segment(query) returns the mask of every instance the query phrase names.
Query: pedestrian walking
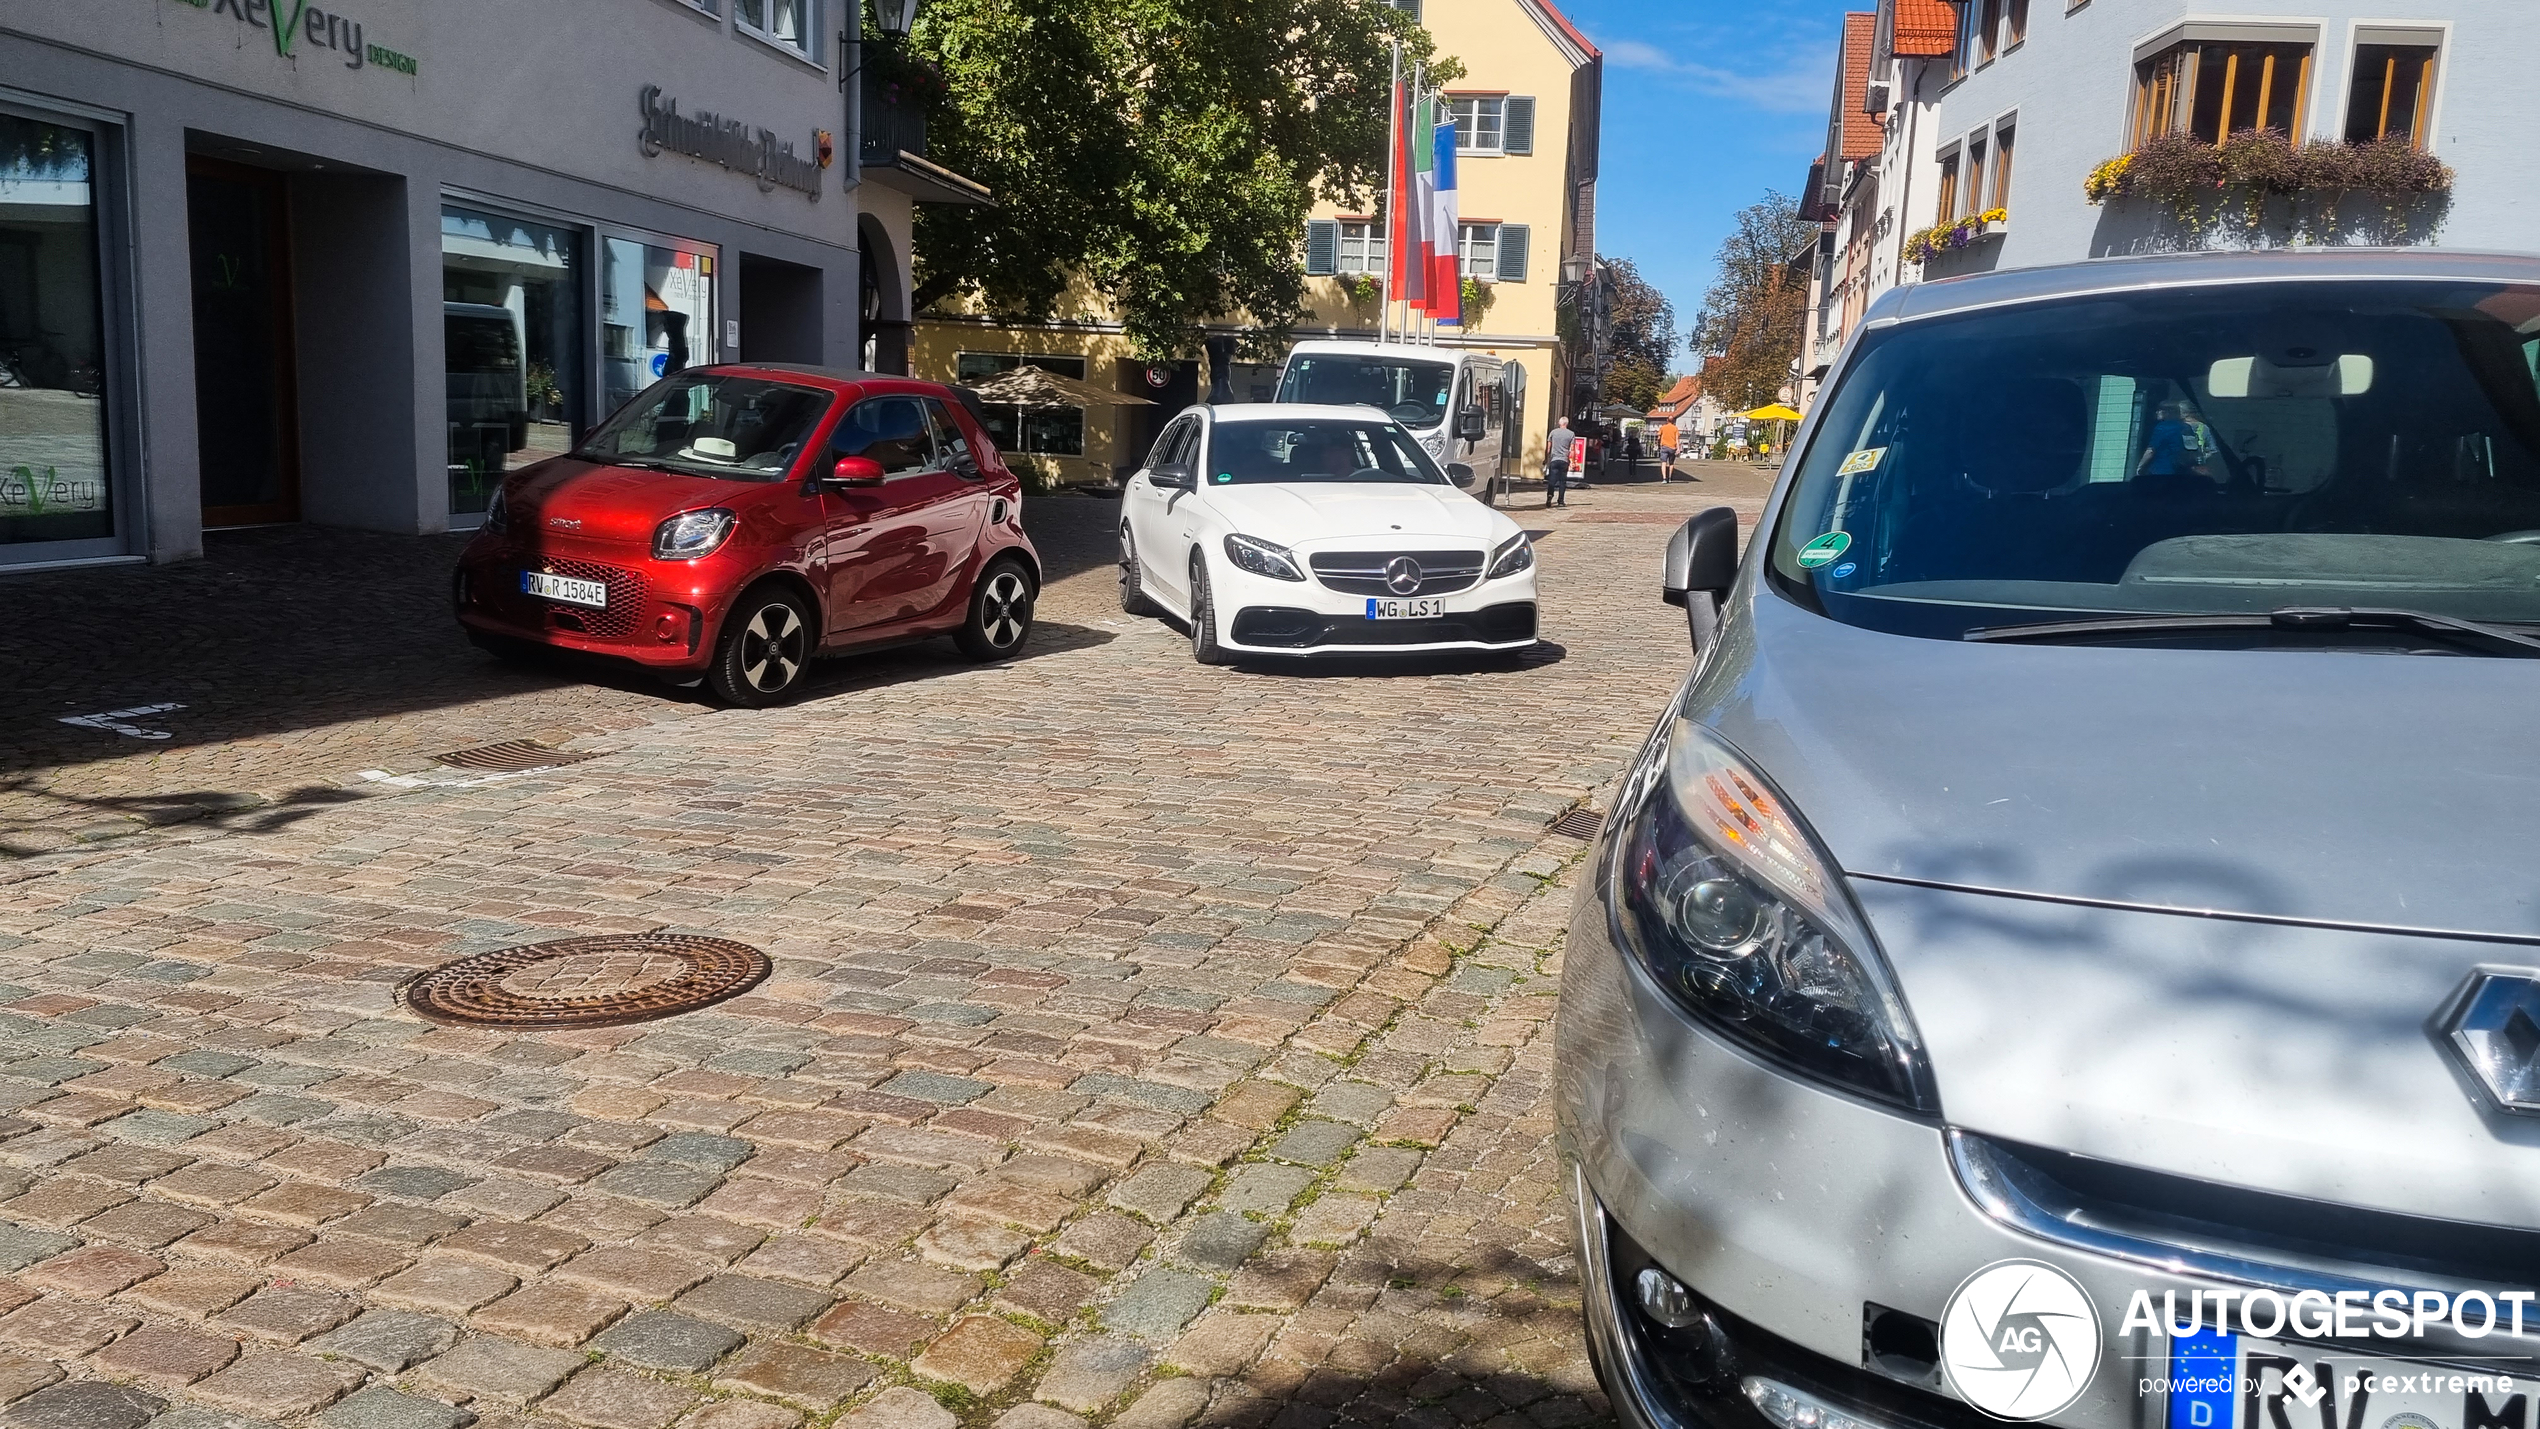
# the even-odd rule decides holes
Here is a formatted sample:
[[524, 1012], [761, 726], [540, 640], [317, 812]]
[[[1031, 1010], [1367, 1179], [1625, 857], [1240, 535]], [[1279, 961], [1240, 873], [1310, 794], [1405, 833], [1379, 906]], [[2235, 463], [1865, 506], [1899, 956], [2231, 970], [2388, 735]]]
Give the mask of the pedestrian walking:
[[1566, 508], [1570, 460], [1575, 436], [1564, 418], [1549, 435], [1544, 470], [1546, 485], [1546, 509], [1558, 505]]
[[1668, 481], [1678, 457], [1680, 432], [1675, 423], [1671, 420], [1659, 425], [1656, 435], [1658, 444], [1660, 468], [1659, 480], [1662, 485]]
[[1627, 476], [1635, 472], [1642, 455], [1642, 449], [1639, 435], [1636, 431], [1626, 433], [1624, 440], [1624, 455]]

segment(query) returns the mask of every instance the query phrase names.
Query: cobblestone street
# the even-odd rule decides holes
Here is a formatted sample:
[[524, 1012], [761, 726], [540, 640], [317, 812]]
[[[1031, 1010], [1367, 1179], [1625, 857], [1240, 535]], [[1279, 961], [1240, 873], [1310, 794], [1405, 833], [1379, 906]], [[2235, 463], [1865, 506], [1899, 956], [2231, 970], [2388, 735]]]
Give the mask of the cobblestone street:
[[[1686, 667], [1682, 618], [1655, 598], [1659, 553], [1673, 522], [1722, 499], [1752, 516], [1766, 478], [1741, 466], [1688, 485], [1593, 488], [1562, 512], [1516, 511], [1540, 538], [1547, 645], [1523, 663], [1201, 668], [1174, 627], [1117, 613], [1106, 501], [1050, 497], [1029, 512], [1053, 577], [1026, 657], [981, 667], [931, 645], [833, 666], [798, 704], [738, 713], [639, 682], [497, 667], [459, 642], [440, 596], [445, 544], [271, 536], [185, 569], [61, 573], [14, 582], [13, 697], [0, 922], [0, 1419], [30, 1429], [784, 1428], [841, 1417], [855, 1429], [1584, 1424], [1605, 1417], [1578, 1327], [1578, 1286], [1546, 1092], [1559, 939], [1582, 846], [1547, 825], [1602, 794]], [[766, 952], [775, 973], [744, 997], [665, 1020], [575, 1032], [436, 1027], [397, 1005], [397, 984], [451, 959], [564, 936], [657, 931], [731, 939]], [[599, 757], [505, 780], [433, 766], [432, 752], [528, 737]], [[161, 742], [61, 719], [167, 703]], [[218, 594], [288, 591], [280, 610]]]

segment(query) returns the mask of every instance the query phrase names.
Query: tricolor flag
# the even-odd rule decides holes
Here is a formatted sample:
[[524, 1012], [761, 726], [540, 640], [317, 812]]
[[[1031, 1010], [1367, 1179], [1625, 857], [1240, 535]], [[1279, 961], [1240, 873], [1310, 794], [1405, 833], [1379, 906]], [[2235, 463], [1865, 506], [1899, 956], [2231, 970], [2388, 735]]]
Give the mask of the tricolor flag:
[[1413, 226], [1413, 275], [1408, 296], [1415, 312], [1432, 313], [1439, 298], [1435, 283], [1438, 236], [1434, 231], [1437, 196], [1436, 147], [1430, 139], [1436, 128], [1434, 96], [1422, 96], [1413, 106], [1411, 127], [1407, 132], [1411, 165], [1410, 182], [1404, 190], [1408, 221]]
[[1393, 94], [1392, 149], [1389, 194], [1393, 204], [1389, 219], [1388, 262], [1391, 298], [1407, 302], [1416, 311], [1426, 291], [1426, 272], [1423, 241], [1426, 211], [1415, 195], [1415, 145], [1412, 141], [1414, 115], [1411, 101], [1412, 87], [1397, 80]]
[[1451, 121], [1435, 125], [1433, 140], [1434, 199], [1430, 209], [1431, 275], [1429, 285], [1429, 310], [1439, 323], [1461, 325], [1461, 290], [1458, 243], [1460, 234], [1456, 177], [1457, 128]]

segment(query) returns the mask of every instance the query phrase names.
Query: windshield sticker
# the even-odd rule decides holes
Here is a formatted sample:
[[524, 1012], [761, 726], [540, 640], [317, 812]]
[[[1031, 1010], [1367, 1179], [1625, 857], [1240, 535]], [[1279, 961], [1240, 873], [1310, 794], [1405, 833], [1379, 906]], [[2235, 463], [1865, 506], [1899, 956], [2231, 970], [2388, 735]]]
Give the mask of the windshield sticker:
[[1221, 472], [1216, 475], [1215, 479], [1218, 484], [1231, 484], [1235, 478], [1233, 472]]
[[1848, 548], [1852, 539], [1848, 532], [1834, 530], [1807, 543], [1797, 554], [1797, 563], [1803, 568], [1812, 569], [1830, 564]]
[[1857, 569], [1857, 563], [1848, 561], [1840, 565], [1833, 567], [1829, 573], [1831, 577], [1838, 579], [1847, 578], [1854, 574]]
[[1837, 475], [1847, 476], [1873, 471], [1880, 465], [1887, 448], [1879, 447], [1854, 451], [1840, 464]]

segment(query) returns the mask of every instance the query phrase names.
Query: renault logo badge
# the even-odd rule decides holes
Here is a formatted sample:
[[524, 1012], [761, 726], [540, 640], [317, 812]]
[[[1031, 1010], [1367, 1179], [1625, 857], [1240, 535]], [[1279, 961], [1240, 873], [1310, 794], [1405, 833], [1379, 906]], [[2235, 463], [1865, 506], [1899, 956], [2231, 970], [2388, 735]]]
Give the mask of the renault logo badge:
[[2445, 1025], [2448, 1046], [2501, 1107], [2516, 1112], [2540, 1112], [2540, 973], [2517, 969], [2483, 969], [2473, 974]]
[[1396, 594], [1406, 596], [1416, 593], [1421, 587], [1424, 578], [1422, 569], [1416, 561], [1408, 556], [1397, 556], [1388, 563], [1385, 569], [1386, 587]]

